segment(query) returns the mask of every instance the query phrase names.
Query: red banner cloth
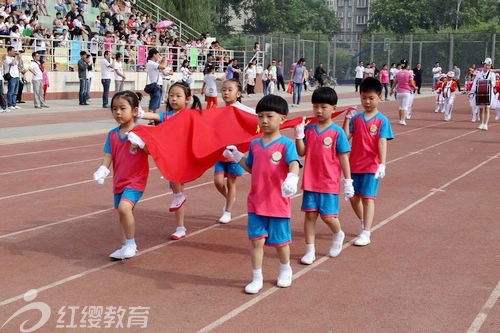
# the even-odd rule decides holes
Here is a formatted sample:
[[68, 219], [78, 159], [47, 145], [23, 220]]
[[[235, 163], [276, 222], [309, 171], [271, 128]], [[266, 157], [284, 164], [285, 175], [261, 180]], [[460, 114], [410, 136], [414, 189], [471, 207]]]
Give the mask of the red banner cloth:
[[[248, 151], [249, 144], [252, 140], [261, 136], [257, 121], [257, 116], [240, 110], [232, 106], [227, 106], [203, 111], [187, 109], [181, 110], [178, 114], [157, 126], [148, 126], [138, 125], [133, 130], [145, 143], [149, 152], [162, 175], [167, 179], [175, 183], [184, 183], [195, 180], [220, 159], [226, 146], [231, 145], [236, 145], [240, 151]], [[293, 128], [302, 121], [302, 117], [287, 120], [281, 125], [280, 129]], [[331, 114], [333, 119], [346, 111], [354, 109], [350, 107]], [[315, 117], [306, 118], [306, 124], [317, 122]]]

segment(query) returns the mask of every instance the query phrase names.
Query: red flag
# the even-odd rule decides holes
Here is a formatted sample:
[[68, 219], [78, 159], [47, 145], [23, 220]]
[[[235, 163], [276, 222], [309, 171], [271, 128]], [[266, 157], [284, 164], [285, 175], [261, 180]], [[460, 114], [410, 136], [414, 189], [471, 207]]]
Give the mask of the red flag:
[[[203, 111], [187, 109], [181, 110], [178, 114], [157, 126], [148, 126], [138, 125], [133, 130], [145, 143], [159, 170], [164, 177], [175, 183], [184, 183], [194, 180], [200, 176], [220, 159], [226, 146], [231, 145], [236, 145], [240, 151], [248, 151], [249, 143], [254, 139], [261, 136], [257, 121], [257, 116], [240, 110], [232, 106], [227, 106]], [[302, 117], [286, 120], [280, 129], [293, 128], [301, 122]], [[332, 118], [336, 117], [342, 113], [354, 109], [350, 107], [333, 113]], [[307, 124], [316, 122], [316, 117], [310, 117], [306, 119]]]

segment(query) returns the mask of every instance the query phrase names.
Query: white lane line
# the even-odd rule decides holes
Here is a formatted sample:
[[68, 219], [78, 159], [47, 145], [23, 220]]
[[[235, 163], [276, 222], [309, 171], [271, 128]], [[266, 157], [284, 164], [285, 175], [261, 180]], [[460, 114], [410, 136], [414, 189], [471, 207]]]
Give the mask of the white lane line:
[[442, 123], [440, 122], [422, 127], [417, 128], [399, 133], [395, 133], [396, 136], [404, 135], [406, 134], [413, 133], [413, 132], [425, 129], [442, 125], [444, 125], [449, 124], [454, 122], [452, 121], [450, 122], [446, 122]]
[[8, 175], [13, 174], [24, 172], [32, 171], [50, 168], [56, 167], [65, 166], [83, 163], [94, 161], [102, 160], [102, 156], [98, 158], [90, 159], [63, 163], [50, 165], [32, 168], [11, 171], [0, 173], [0, 176]]
[[[233, 318], [251, 307], [281, 289], [281, 288], [274, 286], [267, 290], [263, 293], [255, 297], [251, 300], [243, 304], [224, 315], [198, 331], [204, 333], [209, 332]], [[426, 195], [407, 206], [374, 226], [371, 230], [373, 232], [379, 229], [416, 206], [420, 204], [438, 192], [432, 191]], [[450, 185], [472, 173], [498, 156], [500, 156], [500, 152], [495, 156], [489, 158], [455, 178], [440, 187], [439, 190], [443, 190]], [[293, 281], [325, 262], [330, 256], [325, 256], [293, 275]], [[350, 247], [354, 242], [354, 238], [352, 240], [344, 244], [343, 249]], [[495, 300], [498, 298], [498, 295]]]
[[[53, 190], [69, 187], [77, 185], [86, 184], [86, 183], [95, 182], [92, 180], [86, 180], [84, 181], [83, 181], [72, 183], [67, 184], [54, 187], [45, 188], [43, 189], [26, 192], [16, 194], [2, 197], [0, 197], [0, 201], [3, 200], [19, 197], [21, 196], [34, 194]], [[150, 171], [153, 170], [158, 169], [155, 167], [149, 169]], [[109, 176], [105, 179], [112, 179], [112, 176]]]
[[77, 146], [61, 148], [46, 150], [36, 151], [21, 153], [6, 155], [2, 155], [1, 154], [0, 159], [5, 158], [21, 156], [28, 155], [52, 152], [69, 150], [74, 149], [91, 147], [100, 146], [104, 146], [102, 145], [104, 144], [101, 143], [97, 144], [93, 144]]
[[[113, 207], [105, 209], [99, 210], [85, 214], [58, 221], [34, 227], [13, 232], [6, 234], [0, 235], [0, 239], [8, 238], [16, 236], [20, 234], [37, 230], [73, 221], [82, 218], [84, 218], [100, 214], [106, 212], [111, 211], [115, 208]], [[144, 202], [166, 196], [172, 194], [172, 191], [168, 192], [157, 195], [140, 200], [140, 202]], [[209, 182], [207, 182], [190, 186], [185, 188], [185, 190], [189, 190], [197, 188], [206, 185], [213, 184], [213, 180]]]
[[489, 297], [472, 323], [466, 333], [477, 333], [480, 329], [487, 318], [489, 312], [493, 307], [499, 298], [500, 296], [500, 280], [496, 287], [492, 292]]
[[474, 133], [478, 132], [478, 130], [475, 130], [468, 132], [443, 141], [437, 143], [421, 149], [407, 154], [394, 159], [385, 164], [389, 164], [400, 160], [413, 155], [419, 154], [427, 150], [434, 148], [443, 144], [447, 143]]

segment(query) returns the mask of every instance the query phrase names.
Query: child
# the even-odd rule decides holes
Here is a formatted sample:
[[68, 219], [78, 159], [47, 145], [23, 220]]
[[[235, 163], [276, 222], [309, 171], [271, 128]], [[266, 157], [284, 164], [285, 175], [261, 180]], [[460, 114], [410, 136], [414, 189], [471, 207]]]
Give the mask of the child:
[[223, 155], [239, 163], [247, 171], [252, 174], [251, 189], [248, 198], [248, 223], [247, 228], [248, 236], [251, 242], [251, 258], [253, 270], [253, 281], [244, 288], [246, 293], [255, 294], [263, 287], [262, 264], [265, 244], [276, 248], [280, 262], [280, 270], [277, 281], [277, 287], [289, 287], [292, 282], [292, 269], [290, 265], [290, 252], [289, 245], [291, 241], [290, 218], [291, 213], [290, 204], [290, 197], [295, 194], [297, 190], [299, 166], [299, 158], [293, 141], [281, 135], [279, 127], [285, 120], [288, 113], [288, 105], [284, 99], [275, 95], [269, 95], [262, 98], [257, 105], [258, 124], [263, 133], [262, 137], [251, 142], [247, 158], [243, 160], [244, 154], [238, 151], [235, 146], [228, 146]]
[[446, 75], [442, 74], [439, 78], [439, 79], [434, 86], [434, 90], [436, 94], [435, 113], [438, 113], [440, 110], [443, 114], [444, 110], [442, 93], [442, 89], [444, 86], [444, 81], [446, 77]]
[[445, 80], [443, 84], [442, 92], [444, 108], [445, 113], [444, 114], [444, 120], [448, 122], [451, 118], [451, 114], [455, 97], [455, 92], [457, 89], [457, 84], [454, 78], [454, 71], [449, 71]]
[[135, 119], [138, 114], [140, 97], [136, 93], [129, 91], [123, 91], [114, 96], [111, 103], [111, 110], [114, 118], [120, 125], [109, 132], [104, 148], [104, 156], [102, 164], [93, 175], [94, 180], [99, 184], [103, 184], [110, 172], [109, 167], [113, 164], [114, 173], [113, 178], [114, 206], [119, 215], [122, 234], [122, 247], [110, 254], [111, 258], [120, 260], [133, 257], [136, 253], [137, 249], [134, 237], [135, 233], [135, 220], [132, 210], [142, 195], [145, 188], [149, 170], [147, 153], [142, 150], [131, 148], [127, 140], [128, 132], [135, 127]]
[[[191, 91], [188, 85], [182, 81], [178, 81], [171, 86], [168, 93], [167, 110], [162, 112], [155, 113], [151, 112], [147, 112], [139, 116], [140, 118], [159, 122], [163, 122], [174, 116], [180, 111], [188, 107], [189, 100], [192, 98], [193, 102], [190, 109], [201, 109], [201, 103], [197, 96], [191, 96]], [[173, 193], [173, 199], [169, 211], [171, 212], [175, 212], [177, 224], [176, 231], [169, 237], [174, 240], [177, 240], [185, 237], [187, 230], [184, 225], [184, 204], [186, 199], [183, 193], [184, 184], [174, 183], [170, 183]], [[130, 133], [128, 138], [131, 143], [138, 146], [142, 149], [145, 147], [143, 142], [138, 136], [133, 133]]]
[[469, 103], [471, 107], [472, 119], [473, 124], [479, 117], [479, 109], [476, 105], [475, 101], [475, 97], [472, 93], [471, 95], [471, 90], [473, 83], [474, 76], [471, 72], [471, 80], [470, 78], [466, 78], [466, 80], [464, 84], [464, 88], [465, 92], [469, 94]]
[[343, 126], [348, 139], [352, 139], [352, 150], [350, 156], [350, 165], [355, 195], [351, 200], [352, 208], [360, 220], [362, 229], [360, 234], [353, 243], [358, 246], [364, 246], [370, 244], [370, 230], [373, 222], [374, 212], [374, 202], [377, 192], [379, 180], [385, 176], [385, 169], [387, 150], [387, 140], [393, 139], [392, 130], [388, 119], [378, 111], [377, 107], [381, 99], [382, 87], [379, 81], [373, 78], [367, 78], [360, 85], [361, 103], [365, 111], [357, 115], [347, 114]]
[[40, 68], [42, 69], [42, 77], [43, 91], [43, 95], [44, 105], [46, 101], [46, 93], [49, 86], [49, 81], [48, 72], [43, 65], [44, 65], [44, 61], [41, 61], [40, 64], [41, 64]]
[[207, 102], [206, 109], [215, 108], [218, 104], [217, 97], [217, 93], [216, 80], [223, 80], [223, 78], [217, 78], [214, 73], [215, 73], [215, 68], [212, 64], [208, 68], [208, 73], [204, 76], [201, 90], [201, 94], [205, 96], [205, 101]]
[[299, 156], [305, 156], [305, 160], [302, 184], [303, 194], [302, 209], [305, 213], [304, 228], [306, 247], [306, 252], [300, 261], [304, 264], [312, 264], [315, 259], [315, 223], [319, 215], [333, 233], [332, 243], [329, 252], [330, 257], [337, 257], [340, 253], [345, 235], [341, 228], [338, 217], [338, 198], [340, 183], [340, 173], [342, 168], [345, 177], [344, 182], [344, 195], [346, 199], [354, 196], [353, 182], [350, 175], [349, 159], [348, 154], [350, 150], [349, 143], [342, 128], [332, 122], [331, 115], [336, 109], [337, 101], [337, 94], [331, 87], [319, 87], [312, 94], [313, 115], [317, 118], [317, 123], [306, 127], [304, 122], [296, 126], [295, 131], [296, 145]]
[[[214, 182], [215, 186], [225, 199], [225, 203], [223, 209], [223, 214], [218, 221], [221, 223], [229, 223], [231, 220], [231, 213], [232, 207], [236, 199], [236, 179], [244, 174], [244, 169], [237, 163], [223, 157], [214, 165]], [[242, 88], [240, 82], [234, 79], [225, 80], [222, 86], [222, 97], [226, 105], [227, 106], [232, 105], [243, 111], [255, 114], [256, 111], [240, 103]], [[227, 187], [224, 183], [224, 178], [227, 178]]]
[[495, 120], [499, 120], [500, 118], [500, 74], [496, 73], [496, 83], [494, 88], [493, 86], [493, 94], [492, 96], [493, 100], [491, 104], [491, 108], [496, 110]]

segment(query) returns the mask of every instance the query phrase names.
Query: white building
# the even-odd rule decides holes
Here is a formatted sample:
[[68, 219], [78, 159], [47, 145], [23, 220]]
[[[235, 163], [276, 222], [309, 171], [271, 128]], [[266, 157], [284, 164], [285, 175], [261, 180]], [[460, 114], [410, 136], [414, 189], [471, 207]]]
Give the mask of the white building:
[[336, 12], [340, 23], [340, 32], [337, 39], [340, 41], [355, 41], [359, 39], [368, 22], [370, 14], [370, 0], [326, 0], [327, 5]]

